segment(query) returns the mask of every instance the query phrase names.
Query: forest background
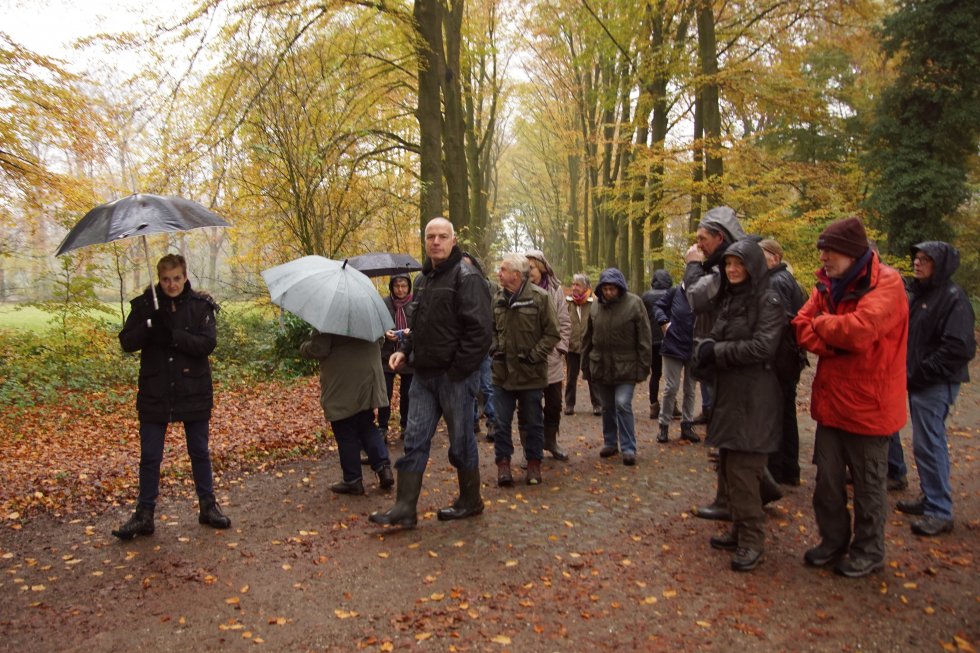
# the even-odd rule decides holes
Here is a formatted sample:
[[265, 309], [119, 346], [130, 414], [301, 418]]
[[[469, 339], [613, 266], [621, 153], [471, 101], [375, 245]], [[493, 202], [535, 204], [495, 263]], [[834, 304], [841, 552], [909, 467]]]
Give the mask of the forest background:
[[309, 253], [338, 259], [374, 250], [421, 254], [420, 229], [429, 218], [443, 214], [454, 222], [463, 246], [491, 265], [503, 251], [543, 249], [565, 283], [574, 272], [620, 267], [634, 292], [644, 291], [654, 269], [665, 267], [677, 280], [701, 213], [720, 203], [733, 207], [749, 232], [780, 239], [803, 287], [812, 286], [816, 236], [830, 220], [862, 215], [886, 260], [907, 272], [909, 244], [934, 237], [958, 244], [964, 258], [957, 278], [974, 298], [980, 293], [980, 205], [978, 201], [980, 113], [980, 16], [967, 0], [872, 1], [700, 0], [275, 0], [268, 2], [207, 0], [182, 3], [172, 19], [152, 18], [128, 31], [88, 36], [75, 44], [77, 55], [55, 58], [30, 50], [0, 30], [0, 301], [46, 310], [58, 337], [32, 329], [1, 332], [0, 403], [22, 407], [134, 380], [135, 360], [120, 353], [114, 339], [130, 299], [149, 283], [145, 256], [137, 242], [87, 248], [56, 259], [52, 254], [65, 233], [92, 206], [136, 192], [179, 195], [198, 201], [229, 220], [234, 227], [151, 238], [151, 252], [179, 251], [188, 258], [192, 282], [226, 304], [216, 362], [220, 378], [237, 381], [309, 371], [293, 356], [303, 323], [272, 315], [259, 271]]

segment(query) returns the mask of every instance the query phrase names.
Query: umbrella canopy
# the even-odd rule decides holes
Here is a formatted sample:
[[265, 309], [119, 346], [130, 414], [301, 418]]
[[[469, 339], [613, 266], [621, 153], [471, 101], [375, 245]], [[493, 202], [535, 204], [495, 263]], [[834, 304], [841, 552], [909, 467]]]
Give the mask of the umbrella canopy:
[[91, 245], [111, 242], [135, 236], [144, 236], [154, 234], [180, 232], [206, 227], [225, 227], [231, 225], [222, 218], [195, 202], [175, 196], [161, 196], [149, 194], [134, 194], [127, 197], [97, 206], [89, 211], [69, 232], [55, 253], [59, 256], [75, 249]]
[[348, 259], [348, 264], [370, 277], [385, 276], [422, 270], [421, 264], [409, 255], [392, 253], [376, 252], [357, 256]]
[[394, 328], [393, 320], [379, 293], [368, 277], [348, 264], [318, 256], [306, 256], [261, 272], [273, 303], [303, 319], [321, 332], [373, 341], [382, 337], [386, 331]]

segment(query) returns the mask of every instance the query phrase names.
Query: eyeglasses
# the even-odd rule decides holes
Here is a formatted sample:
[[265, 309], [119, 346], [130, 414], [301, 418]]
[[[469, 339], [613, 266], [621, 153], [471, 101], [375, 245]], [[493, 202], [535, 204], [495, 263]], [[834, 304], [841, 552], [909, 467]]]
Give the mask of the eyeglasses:
[[926, 255], [920, 255], [916, 255], [913, 259], [915, 263], [923, 264], [932, 263], [932, 259]]

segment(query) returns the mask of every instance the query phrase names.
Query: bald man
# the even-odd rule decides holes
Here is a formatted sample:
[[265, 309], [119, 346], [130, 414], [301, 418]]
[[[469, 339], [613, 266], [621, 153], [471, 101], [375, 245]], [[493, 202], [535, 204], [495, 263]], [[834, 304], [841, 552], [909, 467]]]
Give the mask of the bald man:
[[397, 494], [395, 506], [384, 512], [374, 512], [369, 519], [375, 523], [402, 528], [413, 528], [417, 523], [416, 507], [434, 433], [440, 417], [445, 419], [450, 437], [449, 461], [456, 468], [459, 482], [459, 496], [451, 506], [438, 510], [439, 520], [454, 520], [481, 514], [484, 506], [480, 492], [479, 457], [473, 426], [476, 395], [479, 389], [480, 367], [490, 348], [492, 328], [489, 288], [480, 272], [464, 260], [451, 221], [438, 217], [429, 221], [425, 229], [426, 260], [414, 288], [413, 299], [407, 310], [410, 332], [400, 347], [389, 359], [390, 368], [396, 371], [407, 362], [416, 372], [410, 391], [410, 407], [404, 442], [404, 454], [397, 462]]

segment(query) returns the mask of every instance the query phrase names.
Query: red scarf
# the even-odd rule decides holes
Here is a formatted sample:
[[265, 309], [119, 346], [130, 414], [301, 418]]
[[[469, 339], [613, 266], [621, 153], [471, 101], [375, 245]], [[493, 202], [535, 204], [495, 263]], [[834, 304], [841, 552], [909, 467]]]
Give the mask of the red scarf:
[[408, 328], [407, 319], [404, 308], [412, 299], [412, 295], [410, 292], [406, 297], [399, 299], [393, 296], [391, 297], [395, 310], [395, 327], [399, 330]]

